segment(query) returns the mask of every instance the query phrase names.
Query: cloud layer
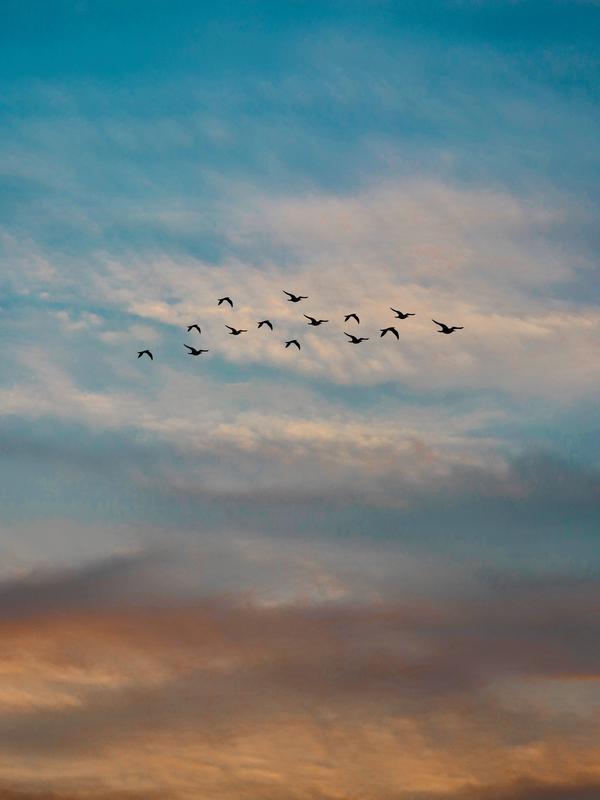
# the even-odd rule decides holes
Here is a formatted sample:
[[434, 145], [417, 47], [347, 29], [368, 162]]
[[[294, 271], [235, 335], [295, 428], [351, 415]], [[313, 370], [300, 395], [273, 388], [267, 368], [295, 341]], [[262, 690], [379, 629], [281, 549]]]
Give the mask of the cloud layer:
[[[465, 581], [457, 572], [435, 596], [391, 580], [390, 568], [363, 554], [372, 576], [365, 594], [351, 583], [351, 561], [316, 553], [309, 565], [306, 551], [284, 551], [278, 564], [272, 547], [265, 548], [283, 591], [288, 577], [304, 575], [298, 594], [215, 594], [204, 591], [204, 576], [231, 569], [231, 559], [256, 578], [253, 560], [262, 548], [259, 542], [226, 558], [212, 547], [173, 556], [134, 556], [93, 565], [83, 571], [16, 578], [2, 586], [2, 712], [0, 716], [5, 766], [0, 776], [18, 789], [34, 763], [46, 786], [68, 794], [71, 780], [93, 784], [96, 791], [157, 790], [183, 798], [202, 791], [218, 797], [259, 797], [302, 796], [437, 797], [552, 797], [553, 785], [598, 781], [597, 722], [590, 711], [599, 678], [595, 612], [599, 589], [596, 581], [565, 578], [490, 582], [487, 578]], [[428, 579], [428, 565], [408, 562], [405, 568]], [[396, 581], [402, 573], [403, 553], [396, 552]], [[505, 789], [507, 775], [522, 782]]]

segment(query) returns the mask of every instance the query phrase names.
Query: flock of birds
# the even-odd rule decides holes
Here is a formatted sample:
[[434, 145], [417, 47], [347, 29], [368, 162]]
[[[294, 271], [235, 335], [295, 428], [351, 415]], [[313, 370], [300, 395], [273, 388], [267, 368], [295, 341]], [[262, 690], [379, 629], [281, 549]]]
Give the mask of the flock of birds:
[[[438, 333], [450, 334], [458, 330], [462, 330], [464, 326], [449, 326], [444, 323], [432, 320], [438, 327]], [[348, 343], [356, 345], [369, 340], [370, 337], [359, 336], [343, 331], [348, 338]], [[190, 356], [198, 356], [210, 352], [209, 349], [196, 348], [184, 343]], [[297, 295], [283, 290], [283, 293], [287, 295], [288, 302], [296, 303], [309, 299], [308, 296]], [[303, 315], [308, 321], [309, 326], [317, 327], [330, 321], [326, 319], [319, 319], [305, 314]], [[380, 339], [389, 333], [399, 339], [399, 332], [395, 326], [390, 326], [380, 329]], [[390, 307], [395, 314], [397, 319], [404, 320], [416, 314], [409, 312], [403, 312]], [[225, 325], [231, 335], [238, 336], [247, 332], [247, 329], [239, 329], [229, 325]], [[270, 320], [266, 319], [257, 322], [258, 330], [264, 326], [273, 331], [275, 327]], [[228, 304], [233, 310], [234, 304], [231, 298], [227, 296], [218, 299], [217, 306]], [[291, 339], [283, 342], [286, 349], [294, 345], [300, 351], [301, 345], [298, 339]], [[348, 322], [352, 319], [360, 325], [360, 319], [357, 313], [352, 312], [344, 316], [344, 322]], [[147, 356], [153, 361], [153, 353], [148, 349], [138, 351], [137, 357]], [[201, 327], [195, 323], [186, 327], [188, 333], [195, 329], [201, 335]]]

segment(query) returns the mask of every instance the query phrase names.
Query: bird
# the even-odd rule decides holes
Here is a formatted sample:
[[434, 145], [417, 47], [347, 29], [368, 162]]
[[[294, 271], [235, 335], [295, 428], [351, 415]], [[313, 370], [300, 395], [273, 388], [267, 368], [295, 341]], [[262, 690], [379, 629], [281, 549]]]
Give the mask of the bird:
[[258, 322], [258, 326], [259, 330], [264, 325], [268, 326], [272, 331], [273, 329], [273, 324], [268, 320], [265, 320]]
[[304, 299], [308, 299], [308, 297], [306, 296], [295, 295], [286, 291], [287, 290], [282, 290], [287, 296], [288, 294], [288, 301], [291, 302], [296, 303]]
[[297, 339], [293, 339], [288, 341], [287, 342], [286, 340], [285, 345], [286, 350], [290, 345], [294, 344], [300, 351], [301, 347], [300, 344]]
[[233, 307], [233, 302], [230, 297], [223, 297], [218, 299], [218, 306], [222, 305], [225, 302], [229, 303], [232, 309]]
[[189, 332], [194, 329], [196, 329], [200, 335], [201, 333], [201, 329], [199, 325], [197, 324], [194, 324], [187, 326], [187, 332]]
[[143, 355], [147, 355], [152, 361], [153, 359], [153, 355], [150, 350], [145, 349], [147, 350], [140, 351], [138, 352], [137, 357], [138, 359], [142, 357]]
[[369, 340], [369, 337], [357, 337], [353, 335], [346, 332], [344, 332], [346, 336], [348, 336], [350, 341], [349, 342], [349, 343], [356, 344]]
[[236, 329], [228, 325], [224, 325], [229, 329], [231, 335], [235, 335], [235, 336], [239, 335], [244, 332], [248, 332], [247, 331], [246, 329]]
[[329, 321], [330, 320], [318, 319], [314, 318], [308, 315], [304, 314], [303, 316], [304, 316], [309, 320], [308, 324], [312, 326], [318, 326]]
[[360, 320], [357, 314], [356, 313], [352, 313], [344, 316], [344, 321], [347, 322], [352, 318], [356, 319], [357, 324], [360, 324]]
[[414, 316], [416, 314], [412, 313], [404, 313], [395, 309], [390, 307], [391, 310], [395, 313], [397, 318], [401, 319], [405, 319], [410, 316]]
[[379, 330], [381, 330], [381, 333], [380, 338], [384, 336], [386, 333], [391, 332], [399, 341], [399, 334], [396, 328], [392, 326]]
[[432, 319], [433, 322], [441, 328], [438, 332], [445, 334], [450, 334], [457, 330], [462, 330], [464, 326], [452, 326], [450, 327], [443, 323], [436, 321]]
[[184, 343], [184, 347], [185, 347], [189, 350], [188, 354], [193, 356], [197, 356], [210, 351], [207, 349], [197, 349], [190, 346]]

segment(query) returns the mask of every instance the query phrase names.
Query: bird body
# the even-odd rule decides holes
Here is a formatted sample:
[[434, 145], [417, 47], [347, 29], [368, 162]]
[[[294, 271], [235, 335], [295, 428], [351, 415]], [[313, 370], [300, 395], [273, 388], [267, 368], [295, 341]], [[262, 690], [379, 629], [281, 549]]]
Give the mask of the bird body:
[[197, 356], [210, 351], [207, 349], [197, 349], [190, 346], [186, 344], [183, 345], [189, 350], [188, 354], [193, 356]]
[[346, 322], [347, 322], [352, 318], [356, 319], [357, 324], [360, 324], [360, 320], [357, 314], [356, 313], [353, 313], [345, 315], [344, 320]]
[[296, 303], [304, 299], [308, 299], [308, 297], [306, 296], [295, 295], [292, 293], [282, 290], [287, 296], [288, 294], [288, 301], [291, 302]]
[[346, 332], [344, 332], [347, 337], [348, 335], [349, 339], [349, 343], [356, 344], [369, 340], [369, 337], [357, 337], [353, 335]]
[[383, 329], [379, 329], [381, 330], [380, 338], [384, 336], [389, 332], [391, 332], [399, 341], [399, 334], [396, 328], [392, 326]]
[[223, 297], [218, 299], [218, 306], [222, 305], [225, 302], [229, 303], [232, 309], [233, 307], [233, 302], [230, 297]]
[[285, 347], [286, 349], [292, 345], [293, 343], [297, 348], [299, 351], [301, 348], [300, 344], [297, 339], [293, 339], [285, 342]]
[[308, 324], [312, 326], [319, 326], [324, 323], [329, 322], [329, 320], [319, 319], [314, 318], [308, 315], [304, 314], [305, 317], [309, 320]]
[[153, 355], [150, 350], [145, 349], [147, 350], [138, 351], [137, 356], [138, 359], [142, 357], [143, 355], [147, 355], [152, 361], [153, 359]]
[[228, 325], [224, 325], [229, 329], [231, 335], [233, 335], [237, 336], [248, 331], [245, 329], [236, 329]]
[[445, 334], [450, 334], [457, 330], [462, 330], [464, 326], [448, 326], [445, 324], [432, 319], [435, 324], [440, 326], [440, 330], [438, 332]]
[[188, 326], [187, 327], [187, 332], [191, 332], [191, 330], [196, 329], [200, 335], [201, 333], [201, 329], [198, 324], [193, 324]]
[[390, 307], [391, 310], [395, 313], [397, 318], [401, 319], [405, 319], [410, 316], [414, 316], [416, 314], [410, 312], [406, 313], [401, 312], [396, 309]]
[[259, 329], [265, 325], [271, 329], [272, 331], [273, 329], [273, 324], [268, 320], [263, 320], [259, 322], [258, 323], [258, 327]]

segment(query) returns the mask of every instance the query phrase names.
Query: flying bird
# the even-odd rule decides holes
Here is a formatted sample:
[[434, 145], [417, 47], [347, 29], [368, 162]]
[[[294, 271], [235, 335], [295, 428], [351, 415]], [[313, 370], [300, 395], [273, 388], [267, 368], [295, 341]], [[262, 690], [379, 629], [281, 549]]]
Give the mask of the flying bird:
[[346, 332], [344, 332], [347, 337], [348, 335], [349, 339], [349, 343], [356, 344], [369, 340], [369, 337], [357, 337], [353, 335]]
[[259, 329], [263, 326], [265, 325], [271, 329], [272, 331], [273, 329], [273, 324], [268, 320], [264, 320], [259, 322], [258, 323], [258, 327]]
[[189, 332], [194, 329], [196, 329], [200, 335], [201, 333], [201, 329], [199, 325], [197, 324], [194, 324], [187, 326], [187, 332]]
[[300, 344], [297, 339], [293, 339], [288, 341], [287, 342], [286, 340], [285, 345], [286, 350], [290, 345], [294, 344], [300, 351], [301, 347]]
[[308, 299], [308, 297], [307, 296], [303, 296], [295, 295], [284, 290], [282, 290], [287, 296], [288, 294], [288, 301], [291, 302], [296, 303], [302, 300], [303, 299]]
[[197, 349], [190, 346], [186, 344], [183, 345], [189, 350], [188, 354], [193, 356], [197, 356], [210, 351], [207, 349]]
[[233, 302], [230, 297], [223, 297], [218, 299], [218, 306], [222, 305], [225, 302], [229, 303], [232, 309], [233, 307]]
[[344, 316], [344, 321], [347, 322], [352, 318], [356, 319], [357, 324], [360, 324], [360, 320], [357, 314], [356, 313], [352, 313]]
[[397, 318], [401, 319], [405, 319], [410, 316], [414, 316], [416, 314], [412, 313], [404, 313], [396, 309], [390, 307], [391, 310], [395, 313]]
[[138, 359], [142, 357], [143, 355], [147, 355], [152, 361], [153, 359], [153, 355], [150, 350], [145, 349], [147, 350], [140, 351], [136, 354]]
[[314, 318], [308, 315], [304, 314], [305, 317], [309, 320], [308, 324], [312, 326], [318, 326], [329, 321], [330, 320], [318, 319]]
[[454, 326], [450, 327], [443, 323], [436, 321], [432, 319], [435, 324], [440, 326], [440, 330], [438, 332], [445, 334], [450, 334], [457, 330], [462, 330], [464, 326]]
[[247, 331], [246, 329], [236, 329], [228, 325], [224, 325], [229, 329], [231, 335], [233, 335], [237, 336], [244, 332], [248, 332]]
[[380, 338], [386, 335], [386, 333], [391, 332], [399, 341], [399, 334], [396, 328], [392, 326], [379, 330], [381, 330]]

